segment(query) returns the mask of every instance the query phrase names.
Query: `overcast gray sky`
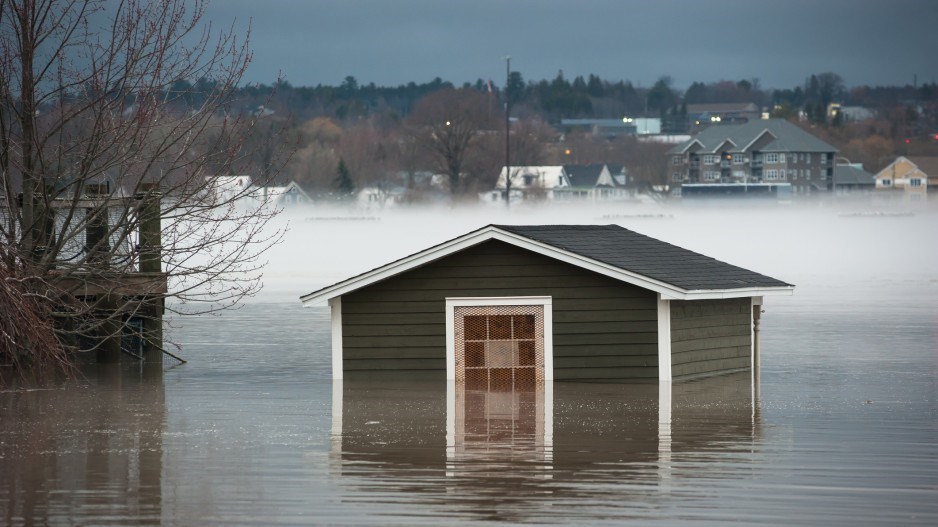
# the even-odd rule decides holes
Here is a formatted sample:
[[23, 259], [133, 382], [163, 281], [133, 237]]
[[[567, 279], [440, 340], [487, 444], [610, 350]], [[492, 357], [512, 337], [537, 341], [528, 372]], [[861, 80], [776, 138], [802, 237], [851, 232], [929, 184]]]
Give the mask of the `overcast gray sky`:
[[938, 81], [938, 0], [513, 0], [213, 0], [206, 17], [216, 24], [251, 24], [251, 46], [255, 53], [246, 81], [272, 83], [280, 72], [292, 85], [339, 84], [346, 75], [354, 76], [361, 82], [388, 85], [428, 81], [437, 76], [457, 84], [482, 78], [503, 84], [506, 54], [512, 56], [512, 67], [527, 80], [550, 79], [561, 69], [568, 78], [594, 73], [611, 80], [621, 79], [649, 87], [660, 75], [670, 75], [679, 89], [693, 82], [759, 78], [763, 87], [785, 88], [800, 84], [812, 73], [831, 71], [841, 74], [848, 85], [910, 84], [917, 73], [919, 83]]

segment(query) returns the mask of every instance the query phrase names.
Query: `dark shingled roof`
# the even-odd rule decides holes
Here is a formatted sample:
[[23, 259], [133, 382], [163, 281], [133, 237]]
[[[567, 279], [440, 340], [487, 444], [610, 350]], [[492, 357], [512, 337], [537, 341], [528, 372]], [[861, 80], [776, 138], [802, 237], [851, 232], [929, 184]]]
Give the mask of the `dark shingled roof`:
[[694, 290], [785, 287], [791, 284], [708, 257], [695, 252], [634, 232], [617, 225], [548, 225], [530, 226], [492, 225], [499, 229], [660, 281], [690, 291]]

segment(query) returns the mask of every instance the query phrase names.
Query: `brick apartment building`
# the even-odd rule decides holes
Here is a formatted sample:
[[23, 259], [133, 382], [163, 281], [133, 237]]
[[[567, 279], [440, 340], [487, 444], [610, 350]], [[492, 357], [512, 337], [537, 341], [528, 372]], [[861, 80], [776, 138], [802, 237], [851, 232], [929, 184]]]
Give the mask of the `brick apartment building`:
[[836, 149], [784, 119], [766, 119], [739, 124], [710, 126], [689, 140], [677, 145], [668, 152], [668, 167], [670, 183], [674, 186], [689, 183], [727, 184], [732, 183], [790, 183], [795, 194], [809, 194], [814, 192], [832, 190]]

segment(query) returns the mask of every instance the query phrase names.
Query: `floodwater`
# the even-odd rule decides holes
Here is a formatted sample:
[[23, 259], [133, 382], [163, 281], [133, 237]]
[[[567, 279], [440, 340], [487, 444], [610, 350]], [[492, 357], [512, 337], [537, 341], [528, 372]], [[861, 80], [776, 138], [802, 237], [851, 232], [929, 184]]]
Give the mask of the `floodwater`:
[[[755, 391], [749, 375], [732, 375], [673, 385], [670, 391], [651, 385], [555, 384], [535, 393], [464, 392], [443, 383], [331, 383], [327, 308], [300, 309], [297, 295], [477, 226], [476, 217], [453, 219], [420, 231], [427, 218], [297, 223], [286, 242], [317, 248], [309, 253], [281, 246], [272, 256], [268, 291], [236, 312], [173, 320], [172, 334], [190, 363], [167, 370], [162, 380], [145, 379], [130, 370], [97, 369], [70, 383], [0, 390], [0, 525], [252, 525], [367, 524], [390, 525], [489, 523], [570, 524], [635, 524], [938, 525], [938, 260], [934, 234], [935, 212], [899, 217], [842, 219], [832, 212], [793, 210], [768, 214], [676, 211], [657, 218], [611, 220], [798, 284], [794, 297], [765, 299], [762, 377]], [[383, 249], [396, 234], [402, 239], [399, 255]], [[562, 220], [603, 221], [594, 215]]]

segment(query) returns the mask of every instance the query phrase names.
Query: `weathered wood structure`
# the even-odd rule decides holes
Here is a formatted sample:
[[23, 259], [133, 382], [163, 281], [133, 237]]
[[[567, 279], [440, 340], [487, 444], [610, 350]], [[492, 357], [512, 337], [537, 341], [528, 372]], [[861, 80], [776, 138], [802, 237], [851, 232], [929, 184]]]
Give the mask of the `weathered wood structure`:
[[555, 380], [586, 381], [668, 381], [749, 369], [755, 363], [753, 321], [761, 309], [763, 295], [791, 295], [794, 286], [616, 226], [505, 226], [491, 225], [302, 297], [305, 305], [328, 301], [332, 310], [333, 378], [370, 377], [447, 378], [487, 388]]
[[[131, 359], [155, 366], [161, 372], [163, 360], [163, 317], [168, 275], [162, 269], [161, 201], [163, 196], [156, 184], [140, 183], [134, 195], [112, 190], [107, 182], [85, 184], [80, 195], [62, 194], [43, 203], [45, 219], [41, 233], [25, 232], [43, 242], [34, 249], [41, 254], [53, 246], [58, 247], [42, 281], [47, 289], [44, 293], [51, 298], [68, 298], [62, 311], [71, 313], [55, 321], [67, 342], [79, 350], [95, 350], [94, 359], [101, 363], [113, 363]], [[15, 221], [9, 210], [0, 210], [9, 222]], [[18, 197], [22, 208], [23, 197], [21, 193]]]

